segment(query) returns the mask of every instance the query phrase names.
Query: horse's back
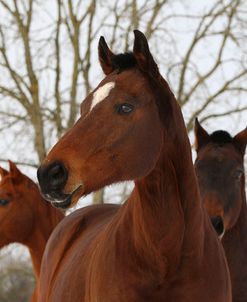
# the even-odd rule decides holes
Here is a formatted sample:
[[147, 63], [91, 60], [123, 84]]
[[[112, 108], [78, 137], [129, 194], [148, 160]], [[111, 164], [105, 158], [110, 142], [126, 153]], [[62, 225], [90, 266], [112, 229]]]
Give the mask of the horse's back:
[[[41, 272], [41, 278], [39, 288], [39, 301], [43, 302], [47, 301], [51, 302], [64, 301], [81, 301], [84, 294], [83, 279], [85, 275], [83, 261], [87, 262], [87, 257], [83, 257], [88, 250], [88, 248], [93, 240], [111, 219], [121, 206], [117, 205], [104, 204], [106, 205], [96, 205], [90, 206], [77, 210], [62, 220], [60, 224], [56, 227], [49, 240], [43, 257]], [[73, 290], [71, 290], [71, 285], [73, 285]], [[69, 286], [67, 291], [65, 287]]]

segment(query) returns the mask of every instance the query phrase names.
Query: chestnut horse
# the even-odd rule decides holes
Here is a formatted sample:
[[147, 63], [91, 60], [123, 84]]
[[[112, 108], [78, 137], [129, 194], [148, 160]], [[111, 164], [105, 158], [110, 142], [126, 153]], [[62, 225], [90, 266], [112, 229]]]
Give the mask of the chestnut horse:
[[[19, 243], [23, 244], [29, 249], [36, 279], [37, 280], [39, 276], [42, 256], [48, 239], [54, 228], [63, 217], [64, 215], [59, 211], [43, 200], [37, 186], [33, 181], [19, 171], [15, 164], [10, 161], [9, 160], [10, 172], [0, 167], [0, 174], [1, 178], [0, 185], [0, 248], [1, 248], [11, 243]], [[37, 292], [35, 290], [30, 301], [37, 301]]]
[[197, 150], [197, 158], [195, 164], [196, 172], [198, 177], [202, 198], [206, 208], [218, 233], [222, 237], [222, 241], [229, 267], [232, 284], [232, 294], [234, 302], [247, 302], [247, 211], [245, 189], [244, 164], [244, 155], [247, 142], [247, 128], [233, 137], [228, 133], [224, 131], [216, 131], [209, 135], [196, 119], [195, 131]]
[[112, 183], [128, 180], [135, 180], [135, 186], [130, 197], [123, 206], [106, 205], [90, 206], [77, 211], [62, 221], [49, 240], [42, 263], [40, 283], [40, 301], [58, 302], [114, 302], [165, 301], [174, 302], [231, 302], [231, 290], [230, 279], [223, 249], [207, 215], [202, 206], [191, 156], [191, 151], [181, 111], [167, 83], [162, 77], [152, 56], [145, 36], [135, 29], [135, 36], [133, 53], [114, 55], [108, 47], [102, 36], [99, 42], [99, 59], [106, 77], [81, 105], [81, 116], [77, 122], [51, 150], [38, 171], [38, 178], [43, 194], [55, 205], [63, 208], [75, 204], [80, 197]]

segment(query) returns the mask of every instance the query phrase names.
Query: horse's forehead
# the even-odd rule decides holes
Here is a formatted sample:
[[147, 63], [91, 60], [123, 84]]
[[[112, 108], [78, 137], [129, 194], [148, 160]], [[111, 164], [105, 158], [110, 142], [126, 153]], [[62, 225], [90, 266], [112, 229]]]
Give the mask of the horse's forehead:
[[146, 79], [141, 72], [136, 69], [131, 69], [123, 72], [116, 77], [116, 81], [118, 85], [118, 86], [125, 90], [126, 89], [129, 91], [135, 92], [140, 91], [145, 88], [146, 84], [147, 86], [147, 81]]
[[1, 180], [0, 185], [0, 192], [4, 190], [4, 191], [8, 190], [12, 190], [13, 188], [12, 184], [11, 179], [8, 175], [7, 177], [5, 177]]
[[115, 92], [119, 90], [121, 92], [126, 92], [134, 94], [136, 94], [137, 91], [142, 92], [142, 89], [144, 85], [144, 81], [137, 72], [129, 70], [130, 71], [125, 71], [120, 74], [115, 74], [110, 76], [101, 82], [99, 86], [94, 90], [90, 96], [91, 96], [91, 102], [90, 111], [98, 104], [105, 100], [110, 94], [111, 92], [114, 88], [119, 88]]
[[108, 97], [111, 91], [115, 86], [115, 82], [114, 81], [110, 81], [98, 87], [93, 93], [91, 104], [90, 111], [98, 104], [100, 103]]
[[207, 148], [202, 149], [201, 156], [199, 157], [204, 158], [212, 159], [220, 161], [226, 160], [224, 161], [231, 160], [238, 160], [240, 157], [237, 151], [233, 145], [231, 144], [226, 144], [222, 145], [218, 144], [209, 144], [205, 147]]

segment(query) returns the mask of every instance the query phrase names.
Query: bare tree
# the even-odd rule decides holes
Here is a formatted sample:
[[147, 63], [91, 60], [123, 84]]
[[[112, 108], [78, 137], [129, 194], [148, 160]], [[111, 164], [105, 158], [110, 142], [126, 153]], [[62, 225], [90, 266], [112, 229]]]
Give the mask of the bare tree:
[[[9, 152], [21, 154], [16, 158], [21, 163], [36, 167], [41, 162], [48, 150], [65, 131], [73, 125], [78, 115], [79, 104], [95, 85], [94, 81], [101, 79], [100, 71], [94, 63], [97, 53], [97, 41], [100, 34], [104, 35], [114, 52], [119, 49], [128, 50], [132, 37], [132, 29], [140, 28], [150, 40], [152, 51], [173, 88], [185, 115], [188, 131], [192, 129], [195, 115], [205, 121], [231, 115], [239, 115], [247, 109], [243, 101], [246, 90], [246, 64], [244, 59], [246, 54], [246, 3], [242, 0], [214, 0], [196, 9], [184, 2], [165, 0], [122, 0], [106, 1], [58, 0], [50, 2], [35, 0], [0, 0], [0, 98], [0, 115], [1, 119], [0, 136], [5, 142], [12, 133], [11, 143], [6, 144]], [[104, 191], [95, 194], [94, 203], [102, 202], [104, 198]], [[1, 160], [7, 160], [7, 151], [2, 150]], [[179, 23], [184, 26], [179, 28]]]
[[[211, 122], [225, 118], [230, 122], [233, 117], [246, 121], [247, 104], [246, 97], [247, 68], [246, 64], [247, 44], [247, 3], [243, 0], [183, 1], [161, 0], [85, 0], [61, 0], [51, 1], [29, 0], [0, 0], [0, 157], [0, 161], [5, 162], [11, 156], [16, 162], [36, 169], [45, 156], [48, 150], [75, 122], [78, 116], [80, 103], [102, 77], [102, 73], [95, 62], [97, 57], [97, 42], [100, 35], [104, 35], [112, 50], [116, 52], [120, 50], [129, 51], [133, 37], [132, 30], [138, 28], [143, 31], [150, 41], [150, 46], [162, 72], [169, 81], [182, 108], [189, 133], [192, 129], [195, 116], [199, 116], [200, 121]], [[22, 296], [14, 296], [20, 288], [25, 288], [28, 297], [28, 284], [32, 284], [33, 280], [28, 267], [22, 263], [3, 267], [0, 276], [0, 301], [27, 299]], [[96, 192], [93, 198], [94, 203], [122, 201], [127, 197], [130, 191], [130, 185], [124, 185], [113, 192], [108, 189]], [[6, 261], [1, 258], [1, 266]]]
[[[179, 63], [180, 67], [177, 93], [177, 97], [182, 107], [186, 105], [195, 99], [203, 100], [192, 110], [187, 123], [187, 130], [192, 131], [195, 117], [202, 114], [202, 121], [246, 110], [246, 105], [239, 106], [238, 100], [232, 100], [233, 106], [225, 107], [223, 111], [213, 114], [206, 109], [213, 103], [222, 101], [221, 97], [232, 97], [232, 92], [242, 93], [245, 89], [243, 80], [247, 77], [247, 67], [241, 54], [240, 41], [243, 37], [239, 36], [239, 32], [236, 30], [238, 25], [236, 21], [242, 8], [243, 1], [237, 0], [232, 1], [216, 1], [213, 6], [209, 8], [207, 12], [200, 18], [190, 43], [182, 59]], [[194, 64], [194, 55], [197, 48], [206, 43], [210, 44], [213, 39], [217, 38], [217, 44], [214, 49], [214, 55], [209, 65], [206, 70], [200, 71], [198, 65]], [[237, 66], [236, 70], [231, 69], [231, 74], [227, 76], [222, 76], [219, 80], [219, 73], [227, 69], [230, 62], [233, 65]], [[234, 52], [231, 57], [227, 52], [230, 45], [234, 43], [239, 55], [239, 59]], [[219, 26], [219, 20], [223, 23]]]
[[0, 257], [1, 266], [0, 277], [0, 301], [3, 302], [15, 301], [24, 302], [28, 301], [32, 293], [35, 283], [35, 279], [33, 274], [31, 265], [27, 258], [19, 251], [18, 259], [13, 255], [13, 251], [9, 247], [1, 252]]

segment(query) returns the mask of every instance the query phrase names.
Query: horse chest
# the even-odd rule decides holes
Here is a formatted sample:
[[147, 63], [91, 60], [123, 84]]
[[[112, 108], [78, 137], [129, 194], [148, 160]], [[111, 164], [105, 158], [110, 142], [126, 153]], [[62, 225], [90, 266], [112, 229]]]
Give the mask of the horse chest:
[[212, 296], [210, 292], [204, 292], [203, 288], [202, 286], [201, 291], [198, 286], [192, 287], [188, 290], [187, 286], [182, 286], [178, 289], [168, 285], [160, 286], [162, 287], [157, 286], [155, 289], [150, 287], [142, 287], [136, 284], [134, 285], [127, 284], [115, 287], [112, 283], [99, 289], [92, 291], [90, 297], [86, 295], [85, 300], [81, 300], [84, 302], [143, 302], [196, 302], [223, 301], [224, 298], [222, 298], [225, 294], [222, 295], [222, 297], [218, 297], [214, 301], [215, 295]]
[[[211, 287], [210, 280], [202, 278], [191, 278], [189, 273], [185, 274], [183, 272], [171, 280], [166, 278], [161, 282], [153, 276], [149, 278], [148, 275], [142, 277], [129, 273], [128, 271], [115, 273], [114, 271], [108, 270], [99, 270], [98, 268], [97, 273], [91, 275], [93, 281], [85, 284], [85, 300], [81, 300], [84, 302], [162, 302], [204, 302], [219, 301], [230, 302], [227, 298], [227, 293], [218, 289], [216, 286]], [[212, 290], [208, 290], [209, 287]]]

